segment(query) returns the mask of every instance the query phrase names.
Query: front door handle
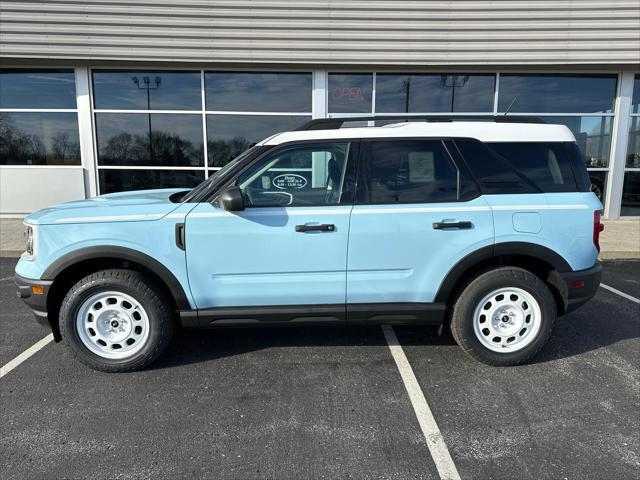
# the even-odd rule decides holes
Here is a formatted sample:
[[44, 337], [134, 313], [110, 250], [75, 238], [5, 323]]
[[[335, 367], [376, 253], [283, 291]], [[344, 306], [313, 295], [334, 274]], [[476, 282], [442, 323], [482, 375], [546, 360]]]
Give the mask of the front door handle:
[[336, 230], [335, 224], [321, 224], [319, 225], [295, 225], [295, 231], [303, 233], [313, 231], [328, 232], [332, 232]]
[[471, 229], [473, 225], [471, 221], [460, 221], [458, 222], [434, 222], [432, 225], [434, 229]]

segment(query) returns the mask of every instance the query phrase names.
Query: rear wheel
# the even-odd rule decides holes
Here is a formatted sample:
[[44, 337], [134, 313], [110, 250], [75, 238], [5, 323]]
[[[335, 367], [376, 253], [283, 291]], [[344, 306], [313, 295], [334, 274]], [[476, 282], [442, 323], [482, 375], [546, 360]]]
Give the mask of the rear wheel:
[[159, 288], [148, 278], [139, 272], [127, 270], [104, 270], [87, 276], [73, 286], [63, 301], [60, 313], [60, 323], [61, 333], [78, 359], [94, 369], [111, 372], [131, 371], [141, 369], [153, 362], [164, 350], [168, 344], [172, 335], [174, 323], [171, 306], [159, 292]]
[[523, 269], [511, 267], [493, 269], [477, 277], [465, 287], [455, 304], [451, 321], [451, 327], [454, 338], [464, 351], [479, 361], [492, 365], [501, 366], [513, 365], [525, 362], [537, 353], [549, 339], [557, 316], [556, 304], [552, 294], [542, 280], [532, 273]]

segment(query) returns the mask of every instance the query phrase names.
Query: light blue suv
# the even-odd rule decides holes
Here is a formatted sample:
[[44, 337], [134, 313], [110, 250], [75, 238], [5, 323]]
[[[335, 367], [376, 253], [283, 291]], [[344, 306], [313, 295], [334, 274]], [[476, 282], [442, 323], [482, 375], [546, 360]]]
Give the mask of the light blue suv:
[[598, 262], [601, 203], [589, 189], [589, 179], [574, 137], [566, 127], [523, 118], [500, 117], [469, 121], [440, 118], [398, 123], [377, 116], [388, 125], [345, 128], [346, 119], [315, 120], [291, 132], [277, 134], [255, 145], [193, 190], [165, 189], [111, 194], [45, 208], [25, 218], [29, 245], [16, 267], [18, 293], [58, 340], [64, 339], [82, 362], [96, 369], [115, 372], [141, 369], [155, 360], [169, 343], [176, 321], [187, 327], [301, 324], [421, 324], [449, 326], [457, 343], [474, 358], [494, 366], [522, 363], [537, 353], [550, 337], [555, 320], [590, 299], [598, 288], [602, 269]]

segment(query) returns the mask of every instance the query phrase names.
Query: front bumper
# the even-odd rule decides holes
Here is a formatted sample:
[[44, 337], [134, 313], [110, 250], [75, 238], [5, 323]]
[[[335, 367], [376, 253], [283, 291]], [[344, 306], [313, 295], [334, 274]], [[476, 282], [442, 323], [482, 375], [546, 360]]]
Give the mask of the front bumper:
[[558, 274], [557, 282], [552, 282], [559, 290], [564, 302], [564, 314], [568, 313], [576, 309], [594, 297], [600, 285], [602, 274], [602, 265], [597, 261], [594, 266], [589, 269], [571, 272], [562, 272]]
[[[17, 289], [17, 295], [33, 312], [38, 323], [45, 326], [50, 326], [47, 309], [47, 297], [53, 281], [45, 280], [36, 280], [25, 278], [15, 273], [14, 279]], [[35, 293], [41, 289], [42, 293]]]

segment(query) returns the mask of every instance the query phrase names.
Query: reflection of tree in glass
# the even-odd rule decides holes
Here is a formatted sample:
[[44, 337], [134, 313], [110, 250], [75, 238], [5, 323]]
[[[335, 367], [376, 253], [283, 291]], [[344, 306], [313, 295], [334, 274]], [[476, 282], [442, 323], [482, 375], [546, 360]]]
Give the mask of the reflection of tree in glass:
[[53, 164], [74, 164], [80, 157], [80, 150], [79, 143], [73, 140], [68, 132], [61, 132], [51, 137], [51, 148], [50, 152], [39, 134], [26, 132], [15, 125], [11, 115], [4, 113], [0, 113], [0, 164], [40, 165]]
[[207, 142], [209, 161], [209, 166], [214, 167], [222, 167], [249, 148], [255, 142], [250, 142], [246, 137], [238, 136], [228, 140], [211, 140]]
[[100, 153], [100, 161], [109, 164], [141, 164], [167, 166], [180, 165], [202, 165], [201, 153], [191, 142], [182, 138], [178, 135], [156, 130], [151, 133], [152, 146], [150, 142], [150, 135], [134, 135], [124, 132], [119, 133], [109, 138], [107, 144]]
[[65, 160], [69, 159], [80, 158], [80, 148], [79, 143], [73, 141], [68, 132], [62, 132], [53, 137], [53, 153], [56, 158]]

